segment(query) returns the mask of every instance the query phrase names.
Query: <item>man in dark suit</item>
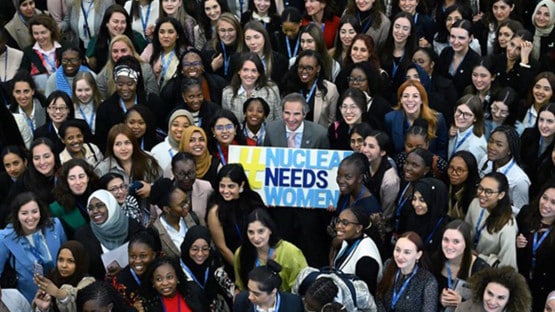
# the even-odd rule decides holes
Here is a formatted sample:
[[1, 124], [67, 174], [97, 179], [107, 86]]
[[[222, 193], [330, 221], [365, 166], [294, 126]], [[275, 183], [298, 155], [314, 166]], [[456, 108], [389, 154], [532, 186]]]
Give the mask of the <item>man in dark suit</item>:
[[[309, 266], [318, 267], [329, 265], [327, 260], [330, 246], [330, 238], [327, 234], [326, 228], [331, 219], [331, 214], [323, 209], [309, 209], [312, 207], [275, 207], [270, 210], [273, 218], [277, 224], [283, 238], [293, 243], [303, 251]], [[283, 120], [275, 120], [267, 125], [264, 146], [299, 148], [306, 148], [329, 149], [329, 141], [327, 137], [327, 129], [320, 125], [303, 119], [310, 109], [304, 97], [299, 93], [290, 93], [281, 100]]]
[[299, 93], [290, 93], [282, 99], [281, 104], [283, 109], [282, 114], [283, 119], [270, 122], [267, 126], [264, 146], [301, 148], [306, 148], [329, 149], [329, 141], [327, 137], [327, 129], [320, 125], [304, 119], [309, 110], [309, 107], [304, 97]]

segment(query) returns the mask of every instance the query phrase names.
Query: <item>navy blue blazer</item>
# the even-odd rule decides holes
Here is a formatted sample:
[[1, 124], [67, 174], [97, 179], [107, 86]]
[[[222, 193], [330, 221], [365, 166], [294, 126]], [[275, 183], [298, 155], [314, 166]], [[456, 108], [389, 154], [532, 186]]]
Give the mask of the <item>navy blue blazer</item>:
[[[385, 116], [385, 123], [386, 129], [392, 140], [396, 154], [397, 153], [404, 151], [404, 143], [406, 132], [409, 126], [402, 108], [388, 113]], [[448, 131], [445, 119], [441, 113], [437, 112], [438, 119], [436, 133], [436, 138], [431, 140], [428, 149], [433, 153], [438, 155], [444, 159], [447, 159], [448, 135]]]
[[[35, 258], [31, 251], [24, 248], [23, 241], [27, 239], [26, 237], [18, 237], [13, 228], [13, 224], [9, 224], [6, 228], [0, 231], [0, 272], [3, 272], [5, 265], [10, 253], [14, 255], [15, 261], [15, 266], [18, 276], [17, 288], [26, 298], [30, 302], [32, 301], [38, 288], [33, 281], [33, 271]], [[53, 263], [56, 264], [56, 257], [61, 246], [66, 240], [66, 236], [61, 223], [58, 218], [52, 218], [53, 225], [45, 228], [43, 232], [49, 252], [52, 258]]]
[[[303, 304], [300, 296], [289, 293], [279, 291], [278, 293], [280, 297], [280, 305], [276, 311], [277, 312], [303, 312], [304, 310]], [[233, 311], [251, 312], [255, 312], [254, 305], [248, 300], [249, 291], [243, 291], [237, 295], [234, 303], [234, 307]]]

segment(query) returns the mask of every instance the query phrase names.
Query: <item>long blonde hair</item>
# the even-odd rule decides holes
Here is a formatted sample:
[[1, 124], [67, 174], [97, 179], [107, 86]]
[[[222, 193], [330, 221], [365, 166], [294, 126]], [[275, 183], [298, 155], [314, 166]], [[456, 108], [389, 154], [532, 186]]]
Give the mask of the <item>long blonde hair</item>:
[[112, 95], [116, 91], [114, 78], [112, 79], [113, 74], [113, 70], [115, 63], [111, 57], [111, 53], [113, 46], [116, 42], [124, 42], [132, 52], [133, 55], [142, 65], [143, 61], [140, 56], [135, 49], [133, 44], [131, 40], [126, 35], [122, 34], [114, 37], [111, 41], [109, 47], [109, 52], [110, 57], [109, 57], [105, 66], [108, 79], [108, 95]]

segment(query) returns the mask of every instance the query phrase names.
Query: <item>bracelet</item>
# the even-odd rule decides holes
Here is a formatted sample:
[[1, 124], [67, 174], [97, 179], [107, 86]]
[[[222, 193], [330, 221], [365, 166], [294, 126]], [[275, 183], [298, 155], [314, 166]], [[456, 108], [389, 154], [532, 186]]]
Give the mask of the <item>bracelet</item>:
[[520, 66], [525, 68], [529, 68], [528, 69], [532, 67], [528, 64], [525, 64], [521, 62], [522, 63], [519, 63]]

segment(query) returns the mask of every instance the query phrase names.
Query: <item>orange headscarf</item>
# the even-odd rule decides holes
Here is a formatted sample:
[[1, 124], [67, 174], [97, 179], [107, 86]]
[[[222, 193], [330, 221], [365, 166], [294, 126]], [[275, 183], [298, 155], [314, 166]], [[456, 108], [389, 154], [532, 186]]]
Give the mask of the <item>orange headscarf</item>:
[[[206, 134], [203, 129], [197, 126], [189, 126], [183, 130], [182, 137], [179, 146], [179, 151], [191, 153], [191, 150], [189, 144], [191, 138], [194, 132], [199, 132], [206, 142], [208, 142]], [[201, 156], [195, 156], [196, 169], [196, 173], [198, 178], [202, 178], [208, 171], [211, 165], [212, 157], [209, 152], [207, 147], [204, 152]]]

